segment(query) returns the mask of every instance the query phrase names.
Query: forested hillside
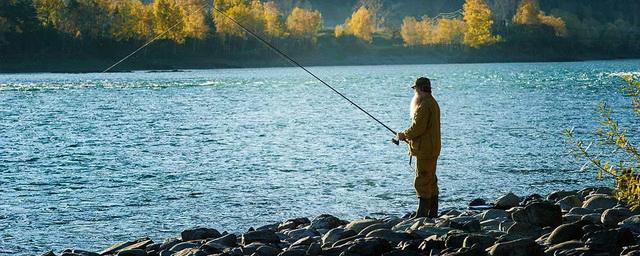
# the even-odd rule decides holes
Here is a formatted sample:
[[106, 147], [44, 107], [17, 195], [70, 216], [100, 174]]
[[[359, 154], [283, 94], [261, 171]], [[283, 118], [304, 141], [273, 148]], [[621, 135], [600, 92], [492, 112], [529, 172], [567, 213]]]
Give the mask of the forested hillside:
[[[5, 0], [0, 3], [0, 71], [53, 70], [57, 71], [74, 70], [78, 71], [99, 70], [154, 38], [160, 39], [124, 65], [120, 69], [255, 66], [284, 65], [282, 61], [223, 16], [233, 17], [289, 53], [309, 64], [346, 64], [513, 61], [576, 60], [582, 59], [640, 57], [640, 18], [634, 13], [640, 13], [640, 2], [629, 0], [586, 1], [574, 0], [438, 0], [429, 1], [409, 0], [279, 0], [269, 1], [247, 0], [118, 0]], [[211, 3], [225, 15], [214, 11]], [[56, 65], [64, 60], [65, 65]]]

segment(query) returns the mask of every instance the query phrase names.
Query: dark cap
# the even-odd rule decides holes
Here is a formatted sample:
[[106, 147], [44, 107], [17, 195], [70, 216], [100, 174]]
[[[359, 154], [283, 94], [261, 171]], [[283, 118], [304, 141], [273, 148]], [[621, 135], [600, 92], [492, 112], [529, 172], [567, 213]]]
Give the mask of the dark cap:
[[419, 77], [415, 82], [414, 86], [418, 87], [419, 88], [424, 91], [430, 91], [431, 89], [431, 83], [429, 79], [425, 77]]

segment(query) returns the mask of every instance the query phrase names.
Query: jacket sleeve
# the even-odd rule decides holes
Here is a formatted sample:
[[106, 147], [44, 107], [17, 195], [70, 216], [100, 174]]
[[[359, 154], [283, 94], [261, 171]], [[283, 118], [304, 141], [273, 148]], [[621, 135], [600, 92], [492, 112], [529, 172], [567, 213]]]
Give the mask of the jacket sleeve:
[[403, 132], [408, 140], [412, 140], [422, 135], [427, 129], [428, 122], [429, 118], [429, 111], [428, 107], [423, 105], [419, 107], [416, 111], [412, 120], [412, 125], [407, 129]]

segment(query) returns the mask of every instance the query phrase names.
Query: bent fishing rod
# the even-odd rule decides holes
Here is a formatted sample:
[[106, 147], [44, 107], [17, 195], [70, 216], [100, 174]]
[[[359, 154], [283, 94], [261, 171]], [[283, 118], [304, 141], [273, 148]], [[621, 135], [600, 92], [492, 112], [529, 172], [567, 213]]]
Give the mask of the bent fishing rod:
[[[300, 68], [337, 94], [388, 130], [396, 136], [398, 133], [378, 119], [340, 92], [323, 80], [286, 54], [254, 32], [243, 25], [239, 22], [212, 5], [212, 9], [219, 13], [224, 17], [228, 19], [268, 47], [282, 57], [291, 63]], [[103, 71], [101, 72], [103, 73], [107, 72], [116, 66], [146, 47], [183, 22], [184, 21], [180, 21], [175, 24], [152, 39], [134, 51]], [[395, 137], [391, 140], [394, 144], [399, 145], [399, 141]], [[194, 11], [194, 13], [203, 9], [204, 6]]]

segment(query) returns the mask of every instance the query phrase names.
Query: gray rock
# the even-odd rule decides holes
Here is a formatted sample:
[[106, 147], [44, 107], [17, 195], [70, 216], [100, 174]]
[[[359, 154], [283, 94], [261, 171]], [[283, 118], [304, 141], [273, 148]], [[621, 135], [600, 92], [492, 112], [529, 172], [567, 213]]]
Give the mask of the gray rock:
[[450, 219], [450, 227], [456, 229], [463, 230], [469, 232], [476, 232], [481, 230], [480, 221], [477, 219], [473, 217], [456, 217]]
[[246, 233], [242, 235], [241, 240], [243, 245], [247, 245], [253, 242], [272, 243], [276, 243], [280, 241], [279, 237], [278, 237], [274, 231], [270, 230], [257, 230], [255, 231], [251, 231]]
[[468, 248], [469, 248], [475, 245], [480, 247], [483, 250], [491, 246], [495, 243], [496, 239], [493, 237], [488, 235], [474, 234], [470, 234], [464, 239], [463, 243], [463, 247]]
[[519, 205], [521, 198], [510, 192], [510, 193], [507, 194], [497, 199], [495, 203], [495, 207], [499, 209], [508, 209]]
[[358, 233], [369, 226], [373, 225], [374, 224], [381, 223], [381, 221], [380, 220], [372, 219], [362, 219], [358, 220], [355, 220], [349, 223], [345, 228], [346, 229], [352, 230]]
[[579, 240], [583, 235], [582, 225], [576, 224], [563, 224], [554, 229], [553, 231], [546, 240], [546, 244], [551, 244], [553, 245], [562, 243], [567, 241], [574, 240]]
[[40, 256], [56, 256], [56, 254], [51, 250], [47, 252], [41, 254]]
[[443, 235], [449, 232], [450, 229], [446, 228], [433, 227], [427, 226], [423, 226], [419, 228], [411, 231], [411, 234], [415, 235], [419, 237], [425, 238], [429, 237], [433, 235]]
[[[386, 229], [390, 228], [389, 224], [383, 223], [376, 223], [378, 224], [373, 224], [361, 230], [358, 234], [361, 235], [365, 235], [374, 230], [381, 229]], [[403, 231], [405, 230], [401, 230], [393, 229], [391, 230], [398, 231]], [[400, 225], [401, 224], [397, 224], [396, 226]]]
[[271, 224], [267, 224], [259, 227], [254, 230], [270, 230], [277, 231], [280, 224], [281, 223], [273, 223]]
[[342, 221], [336, 217], [327, 214], [323, 214], [314, 218], [311, 222], [309, 229], [332, 229], [342, 225]]
[[322, 242], [323, 246], [326, 245], [331, 245], [340, 240], [348, 237], [355, 236], [356, 232], [352, 230], [346, 230], [342, 228], [335, 228], [330, 230], [322, 236]]
[[389, 229], [379, 229], [371, 232], [366, 235], [366, 238], [380, 238], [388, 241], [392, 245], [396, 245], [400, 242], [404, 240], [407, 240], [412, 239], [412, 236], [406, 233], [400, 232], [396, 232]]
[[194, 248], [187, 248], [173, 254], [172, 256], [207, 256], [207, 255], [204, 251]]
[[525, 238], [507, 242], [503, 242], [497, 243], [487, 249], [490, 255], [495, 256], [543, 256], [544, 253], [540, 245], [537, 244], [534, 240]]
[[566, 214], [564, 215], [563, 216], [563, 223], [571, 223], [576, 222], [581, 220], [583, 216], [581, 215], [570, 214]]
[[601, 224], [601, 214], [597, 213], [593, 213], [591, 214], [587, 214], [583, 216], [582, 216], [581, 220], [583, 221], [587, 221], [594, 224]]
[[511, 237], [520, 239], [521, 238], [529, 238], [534, 239], [538, 237], [542, 234], [542, 229], [538, 226], [527, 223], [519, 222], [517, 222], [509, 228], [507, 232], [507, 234], [511, 235]]
[[234, 234], [227, 234], [225, 235], [220, 237], [209, 241], [205, 244], [213, 244], [220, 245], [226, 247], [233, 247], [237, 246], [237, 236]]
[[603, 212], [601, 218], [601, 222], [606, 226], [610, 227], [614, 227], [618, 225], [618, 223], [630, 217], [631, 216], [631, 212], [629, 209], [625, 208], [611, 208], [613, 209], [608, 209]]
[[279, 256], [306, 256], [306, 251], [301, 249], [292, 249], [290, 250], [286, 250], [277, 255]]
[[569, 196], [576, 196], [578, 195], [577, 191], [566, 191], [562, 190], [560, 191], [556, 191], [549, 194], [546, 199], [550, 201], [557, 201]]
[[290, 219], [285, 221], [278, 225], [277, 230], [293, 229], [298, 228], [302, 225], [310, 224], [310, 220], [307, 218], [293, 218], [295, 219]]
[[510, 216], [506, 211], [498, 209], [490, 209], [488, 210], [483, 212], [481, 216], [481, 220], [484, 221], [496, 219], [506, 219], [510, 218]]
[[208, 228], [194, 228], [192, 229], [188, 229], [181, 232], [181, 235], [182, 241], [186, 241], [199, 240], [211, 238], [217, 238], [221, 236], [221, 235], [217, 230]]
[[594, 210], [578, 207], [574, 207], [568, 212], [569, 214], [582, 215], [594, 213], [596, 212]]
[[318, 255], [322, 253], [322, 249], [320, 244], [318, 243], [313, 243], [311, 244], [310, 244], [306, 252], [306, 255], [309, 256], [314, 256]]
[[261, 245], [263, 246], [258, 247], [255, 252], [257, 254], [260, 256], [275, 256], [282, 252], [280, 251], [282, 250], [269, 246], [265, 245]]
[[436, 235], [431, 235], [433, 236], [428, 237], [421, 242], [418, 248], [420, 251], [427, 252], [433, 249], [439, 250], [444, 249], [446, 248], [446, 244], [444, 239], [443, 238]]
[[502, 221], [501, 221], [497, 219], [489, 219], [491, 220], [487, 220], [480, 222], [481, 228], [481, 229], [486, 231], [489, 230], [498, 230], [499, 228], [499, 226]]
[[357, 239], [362, 239], [366, 237], [363, 235], [357, 235], [349, 237], [337, 241], [330, 247], [336, 247], [340, 246], [345, 245], [352, 242]]
[[621, 251], [623, 246], [633, 245], [636, 244], [635, 238], [631, 232], [627, 229], [611, 229], [607, 230], [603, 230], [585, 234], [583, 241], [586, 237], [585, 247], [598, 251], [608, 252], [613, 255], [619, 255]]
[[623, 228], [625, 228], [637, 234], [640, 234], [640, 215], [635, 215], [626, 219], [619, 223], [619, 226]]
[[451, 234], [447, 234], [445, 241], [445, 247], [448, 248], [460, 248], [464, 245], [464, 240], [467, 238], [468, 234], [464, 233], [449, 233]]
[[298, 240], [291, 244], [291, 246], [303, 245], [307, 245], [307, 246], [311, 244], [319, 241], [320, 240], [319, 237], [305, 237]]
[[545, 202], [537, 202], [529, 205], [522, 209], [517, 210], [512, 213], [512, 219], [517, 222], [521, 222], [539, 226], [542, 227], [549, 226], [554, 228], [562, 224], [562, 213], [560, 207], [551, 203]]
[[618, 200], [613, 197], [605, 195], [595, 195], [597, 196], [593, 196], [588, 199], [583, 203], [582, 208], [584, 208], [593, 210], [600, 209], [609, 209], [614, 207], [618, 204]]
[[357, 239], [352, 242], [347, 248], [347, 249], [343, 251], [343, 254], [348, 255], [377, 255], [382, 254], [391, 250], [391, 245], [386, 240], [379, 238], [365, 238], [361, 239]]
[[507, 232], [510, 227], [515, 224], [515, 222], [510, 220], [506, 220], [501, 222], [498, 228], [498, 230], [503, 232]]
[[168, 250], [171, 252], [176, 252], [181, 251], [185, 249], [193, 248], [197, 248], [201, 245], [200, 244], [191, 242], [183, 242], [175, 245]]
[[167, 250], [180, 243], [182, 242], [179, 239], [175, 238], [168, 238], [163, 241], [159, 248], [160, 251]]
[[567, 241], [560, 243], [556, 244], [548, 248], [545, 252], [546, 255], [555, 255], [554, 253], [561, 251], [569, 250], [579, 248], [584, 246], [583, 242], [579, 240], [569, 240], [571, 241]]
[[305, 237], [311, 237], [319, 235], [319, 233], [315, 230], [304, 228], [299, 228], [301, 229], [296, 229], [288, 231], [285, 231], [284, 234], [290, 238], [286, 240], [290, 241], [288, 242], [293, 242]]
[[126, 250], [122, 250], [117, 253], [116, 256], [146, 256], [147, 254], [145, 250], [141, 249], [130, 249]]
[[573, 208], [582, 206], [583, 202], [578, 196], [574, 195], [570, 196], [568, 196], [556, 202], [556, 204], [560, 206], [560, 207], [563, 212], [567, 212], [571, 210]]
[[422, 254], [416, 251], [398, 250], [397, 249], [386, 253], [382, 254], [382, 256], [422, 256], [425, 254]]

